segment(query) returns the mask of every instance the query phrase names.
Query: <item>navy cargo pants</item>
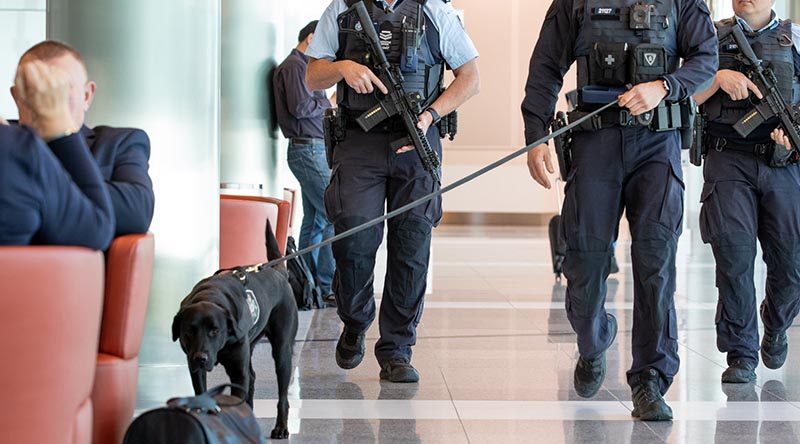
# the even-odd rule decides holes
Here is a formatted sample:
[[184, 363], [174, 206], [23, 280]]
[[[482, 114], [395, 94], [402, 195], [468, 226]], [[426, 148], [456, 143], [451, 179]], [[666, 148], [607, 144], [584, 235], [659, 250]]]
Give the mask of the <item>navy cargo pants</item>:
[[563, 215], [563, 228], [568, 250], [563, 268], [568, 283], [566, 297], [566, 306], [568, 318], [577, 335], [580, 356], [589, 359], [597, 358], [611, 340], [604, 304], [606, 297], [611, 254], [623, 209], [627, 215], [631, 229], [634, 291], [632, 367], [628, 373], [628, 384], [635, 384], [640, 373], [649, 367], [660, 371], [662, 392], [666, 392], [679, 368], [677, 349], [677, 328], [674, 304], [675, 282], [675, 259], [678, 239], [682, 226], [684, 190], [680, 165], [680, 137], [677, 131], [656, 133], [643, 126], [576, 133], [574, 137], [573, 165], [567, 181]]
[[728, 364], [739, 358], [757, 365], [759, 345], [754, 278], [754, 262], [756, 255], [756, 238], [761, 242], [764, 260], [767, 266], [766, 297], [761, 306], [761, 314], [766, 332], [772, 334], [784, 332], [792, 323], [800, 308], [800, 192], [800, 166], [796, 165], [784, 168], [772, 168], [764, 161], [751, 154], [733, 151], [709, 151], [704, 168], [705, 183], [702, 194], [701, 229], [704, 242], [711, 244], [716, 261], [716, 283], [719, 293], [716, 323], [718, 350], [727, 354]]
[[[398, 155], [390, 149], [390, 143], [400, 138], [403, 133], [375, 131], [366, 134], [358, 128], [348, 127], [345, 141], [338, 144], [334, 150], [331, 182], [325, 193], [325, 203], [329, 219], [334, 225], [337, 234], [383, 215], [385, 208], [392, 211], [440, 188], [423, 168], [416, 152], [410, 152]], [[384, 289], [379, 316], [380, 337], [375, 347], [375, 354], [380, 363], [396, 358], [411, 358], [411, 347], [416, 343], [416, 328], [421, 319], [429, 259], [432, 229], [441, 220], [441, 199], [437, 198], [389, 221], [387, 238], [388, 258]], [[334, 289], [339, 315], [346, 327], [353, 332], [365, 332], [376, 317], [373, 282], [376, 253], [383, 239], [383, 225], [379, 225], [333, 244], [333, 252], [336, 262]], [[427, 134], [431, 145], [441, 157], [441, 144], [437, 130], [434, 126]]]

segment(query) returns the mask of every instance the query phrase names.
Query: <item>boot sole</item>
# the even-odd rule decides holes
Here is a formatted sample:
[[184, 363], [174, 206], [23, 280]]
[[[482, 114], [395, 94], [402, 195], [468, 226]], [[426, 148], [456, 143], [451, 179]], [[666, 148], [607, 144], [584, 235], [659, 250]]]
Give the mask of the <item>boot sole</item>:
[[774, 370], [780, 369], [785, 363], [788, 355], [788, 349], [783, 353], [781, 358], [774, 358], [773, 356], [765, 354], [762, 347], [761, 357], [762, 361], [767, 368]]
[[415, 383], [419, 382], [419, 375], [411, 375], [405, 378], [391, 379], [386, 372], [382, 370], [380, 373], [380, 379], [386, 381], [394, 383]]
[[758, 379], [757, 378], [754, 374], [753, 376], [749, 376], [746, 378], [724, 378], [726, 377], [721, 378], [721, 382], [723, 383], [730, 384], [745, 384], [754, 382]]
[[363, 360], [365, 354], [362, 354], [356, 358], [350, 360], [346, 360], [342, 358], [337, 349], [335, 357], [337, 365], [342, 369], [348, 370], [356, 368]]
[[672, 421], [674, 416], [670, 413], [666, 413], [662, 412], [654, 413], [643, 416], [640, 415], [634, 411], [631, 413], [632, 417], [639, 419], [640, 421], [651, 422], [657, 422]]

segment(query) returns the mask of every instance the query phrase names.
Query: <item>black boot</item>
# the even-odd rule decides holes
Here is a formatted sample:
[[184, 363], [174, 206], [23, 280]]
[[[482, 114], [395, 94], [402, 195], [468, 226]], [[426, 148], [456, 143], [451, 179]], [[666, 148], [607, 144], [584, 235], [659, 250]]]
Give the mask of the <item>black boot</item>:
[[338, 366], [343, 369], [352, 369], [358, 366], [363, 360], [365, 353], [365, 333], [354, 333], [350, 331], [345, 327], [338, 341], [336, 349], [336, 361]]
[[736, 383], [736, 384], [753, 382], [756, 380], [755, 365], [746, 360], [738, 359], [729, 365], [729, 366], [723, 373], [721, 379], [723, 383]]
[[765, 366], [770, 369], [778, 369], [783, 366], [786, 360], [788, 351], [787, 335], [783, 332], [772, 335], [765, 332], [762, 339], [761, 348], [761, 359]]
[[632, 391], [634, 409], [630, 415], [643, 421], [671, 421], [673, 416], [672, 409], [668, 406], [660, 392], [660, 377], [658, 371], [649, 367], [639, 375], [637, 383], [633, 386]]
[[410, 363], [407, 359], [401, 358], [395, 358], [381, 364], [380, 379], [398, 383], [415, 383], [419, 381], [419, 374], [415, 368]]
[[587, 359], [579, 356], [574, 373], [574, 387], [577, 394], [584, 398], [590, 398], [596, 395], [603, 383], [606, 373], [606, 359], [605, 352], [613, 342], [617, 333], [618, 328], [616, 319], [612, 314], [607, 314], [609, 328], [612, 332], [610, 341], [602, 353], [597, 357], [593, 359]]

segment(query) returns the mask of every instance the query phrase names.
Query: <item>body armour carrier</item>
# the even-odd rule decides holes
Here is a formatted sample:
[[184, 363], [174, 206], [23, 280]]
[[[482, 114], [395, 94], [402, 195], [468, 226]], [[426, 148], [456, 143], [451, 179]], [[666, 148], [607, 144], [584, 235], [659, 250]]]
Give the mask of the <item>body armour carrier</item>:
[[677, 42], [677, 27], [678, 19], [673, 0], [576, 0], [574, 6], [574, 16], [578, 18], [580, 30], [578, 34], [575, 54], [578, 65], [578, 88], [590, 86], [618, 88], [656, 80], [677, 70], [679, 66]]
[[[403, 77], [403, 84], [407, 93], [418, 92], [423, 97], [422, 110], [438, 99], [443, 87], [444, 73], [444, 63], [439, 48], [439, 34], [422, 9], [428, 0], [402, 0], [394, 11], [387, 12], [376, 6], [372, 0], [364, 0], [366, 5], [381, 40], [381, 44], [389, 62], [400, 67]], [[338, 17], [340, 49], [337, 53], [337, 60], [350, 60], [374, 69], [374, 64], [369, 59], [364, 41], [356, 33], [347, 30], [360, 30], [360, 25], [355, 14], [345, 13]], [[370, 109], [378, 104], [378, 91], [372, 94], [358, 94], [343, 81], [337, 85], [337, 96], [339, 106], [356, 114]], [[345, 0], [349, 7], [359, 0]]]
[[[763, 61], [766, 68], [772, 69], [778, 81], [778, 87], [784, 99], [796, 104], [800, 101], [800, 73], [795, 65], [798, 57], [792, 41], [792, 24], [788, 20], [782, 22], [777, 28], [759, 33], [745, 33], [757, 57]], [[720, 90], [702, 106], [710, 124], [719, 127], [720, 125], [733, 126], [753, 108], [752, 100], [733, 101], [728, 94]], [[719, 68], [746, 73], [746, 66], [736, 57], [740, 54], [738, 48], [732, 37], [723, 39], [720, 43], [719, 58]], [[775, 122], [769, 122], [754, 132], [751, 138], [769, 138], [769, 133], [775, 126]], [[737, 24], [733, 18], [716, 23], [719, 35], [729, 35], [730, 28]], [[724, 137], [720, 133], [717, 137]]]

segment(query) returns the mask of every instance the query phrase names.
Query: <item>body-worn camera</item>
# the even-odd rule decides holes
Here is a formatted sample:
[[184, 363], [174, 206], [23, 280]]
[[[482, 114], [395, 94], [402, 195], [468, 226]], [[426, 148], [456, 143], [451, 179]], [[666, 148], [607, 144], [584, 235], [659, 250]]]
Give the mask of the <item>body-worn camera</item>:
[[633, 30], [648, 30], [652, 29], [652, 18], [655, 14], [656, 10], [655, 6], [643, 3], [637, 3], [631, 6], [629, 18], [629, 27]]

